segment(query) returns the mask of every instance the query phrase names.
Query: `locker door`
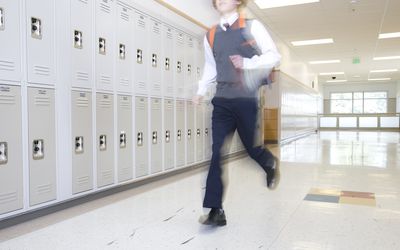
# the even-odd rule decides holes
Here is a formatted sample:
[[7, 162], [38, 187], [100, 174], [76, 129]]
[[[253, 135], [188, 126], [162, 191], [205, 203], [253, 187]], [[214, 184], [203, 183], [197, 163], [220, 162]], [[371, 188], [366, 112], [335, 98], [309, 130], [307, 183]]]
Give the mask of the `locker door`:
[[162, 171], [162, 134], [162, 118], [161, 99], [155, 98], [151, 98], [151, 135], [150, 133], [151, 139], [151, 166], [151, 173], [157, 173]]
[[163, 140], [164, 148], [164, 167], [166, 170], [174, 168], [174, 161], [175, 157], [174, 148], [175, 137], [174, 122], [174, 103], [172, 99], [165, 99], [164, 102], [164, 142]]
[[114, 58], [115, 52], [117, 49], [114, 40], [114, 36], [115, 24], [114, 20], [115, 12], [115, 0], [104, 0], [100, 1], [96, 1], [95, 14], [96, 37], [95, 35], [96, 43], [96, 58], [96, 62], [95, 66], [96, 72], [96, 83], [97, 89], [102, 90], [113, 90], [114, 71], [113, 66], [115, 61]]
[[130, 140], [133, 138], [132, 133], [132, 96], [118, 96], [118, 125], [117, 136], [119, 136], [119, 140], [116, 140], [119, 142], [118, 151], [118, 178], [119, 182], [129, 180], [133, 178], [133, 142]]
[[118, 54], [116, 57], [117, 63], [116, 72], [118, 88], [119, 91], [130, 93], [132, 92], [133, 76], [132, 72], [133, 66], [133, 59], [135, 55], [134, 51], [133, 40], [134, 39], [132, 29], [134, 25], [134, 11], [129, 7], [120, 2], [119, 1], [117, 8], [118, 15], [117, 16], [118, 20], [117, 27], [117, 44]]
[[163, 48], [164, 60], [162, 68], [163, 70], [162, 84], [164, 88], [163, 90], [164, 92], [164, 96], [169, 97], [173, 97], [174, 93], [174, 80], [173, 76], [175, 61], [173, 47], [174, 49], [174, 44], [173, 35], [175, 31], [170, 27], [164, 24], [163, 29]]
[[7, 119], [2, 119], [0, 123], [0, 214], [9, 212], [23, 208], [23, 190], [22, 167], [22, 141], [21, 132], [22, 128], [21, 113], [21, 91], [20, 87], [0, 85], [0, 112], [3, 117], [7, 117]]
[[186, 35], [185, 46], [185, 67], [184, 80], [185, 98], [190, 99], [193, 95], [193, 89], [195, 82], [195, 75], [196, 77], [195, 71], [196, 71], [195, 67], [196, 57], [195, 59], [196, 54], [193, 52], [195, 52], [194, 43], [194, 39], [191, 35]]
[[185, 164], [185, 155], [186, 157], [185, 148], [185, 142], [184, 140], [186, 131], [185, 130], [185, 108], [184, 101], [180, 100], [177, 100], [176, 103], [176, 166], [179, 167], [183, 167]]
[[195, 113], [194, 105], [191, 101], [186, 101], [187, 106], [186, 113], [187, 121], [186, 120], [187, 127], [186, 132], [187, 152], [187, 165], [194, 163], [194, 159], [195, 141], [196, 131], [195, 133], [194, 118], [195, 118], [194, 111]]
[[113, 95], [108, 94], [98, 93], [96, 97], [96, 123], [97, 157], [97, 186], [100, 187], [106, 186], [114, 183], [114, 129], [113, 124], [114, 118], [113, 116], [114, 112]]
[[209, 102], [208, 101], [205, 105], [205, 124], [204, 133], [205, 139], [204, 137], [205, 151], [205, 157], [208, 161], [211, 157], [212, 153], [212, 129], [211, 125], [212, 109], [213, 108], [211, 103]]
[[56, 154], [55, 131], [55, 111], [54, 90], [38, 88], [28, 88], [28, 104], [29, 146], [29, 172], [30, 194], [30, 206], [35, 205], [56, 199]]
[[0, 0], [0, 46], [1, 50], [0, 61], [0, 79], [5, 80], [17, 81], [21, 81], [21, 41], [20, 12], [21, 8], [19, 0], [10, 1], [8, 0]]
[[150, 20], [149, 43], [150, 44], [149, 53], [150, 58], [149, 59], [150, 63], [148, 64], [149, 82], [151, 85], [151, 89], [150, 94], [154, 96], [161, 96], [162, 89], [161, 88], [161, 68], [164, 63], [162, 59], [161, 50], [162, 46], [161, 42], [162, 38], [161, 32], [162, 28], [162, 23], [155, 19], [151, 18]]
[[197, 39], [195, 39], [195, 43], [196, 59], [196, 66], [195, 71], [194, 73], [195, 77], [193, 85], [193, 90], [192, 95], [195, 95], [197, 91], [198, 85], [198, 83], [201, 78], [203, 73], [204, 59], [204, 52], [203, 47], [204, 49], [203, 40]]
[[75, 194], [93, 189], [93, 155], [92, 122], [92, 94], [88, 92], [72, 91], [72, 146], [73, 144], [72, 153], [72, 192]]
[[199, 162], [203, 160], [203, 156], [204, 150], [203, 151], [204, 145], [204, 124], [203, 126], [204, 121], [204, 117], [203, 106], [205, 106], [201, 103], [200, 105], [196, 105], [196, 152], [196, 161]]
[[54, 19], [55, 0], [31, 0], [25, 1], [26, 5], [27, 43], [27, 64], [28, 82], [54, 85], [55, 81], [55, 46], [54, 42], [55, 38], [55, 17]]
[[148, 165], [148, 158], [149, 154], [148, 147], [149, 140], [148, 135], [148, 101], [146, 97], [136, 97], [136, 106], [135, 104], [136, 110], [135, 114], [136, 140], [135, 156], [136, 177], [141, 177], [145, 176], [149, 174]]
[[185, 63], [184, 59], [185, 51], [185, 36], [183, 32], [177, 30], [176, 32], [175, 39], [175, 57], [176, 55], [175, 64], [175, 79], [176, 97], [179, 98], [184, 98], [184, 83]]
[[71, 0], [71, 25], [70, 29], [71, 49], [71, 85], [74, 87], [81, 87], [88, 88], [92, 87], [94, 81], [93, 74], [92, 54], [94, 50], [93, 45], [93, 26], [92, 22], [93, 12], [93, 0]]
[[136, 54], [135, 59], [136, 57], [136, 62], [134, 68], [134, 74], [135, 94], [141, 94], [146, 95], [148, 91], [147, 80], [147, 71], [148, 59], [150, 59], [150, 56], [148, 56], [148, 43], [147, 39], [148, 37], [149, 23], [148, 25], [149, 20], [148, 16], [140, 12], [135, 11], [135, 27], [134, 31], [135, 37], [135, 49], [134, 53]]

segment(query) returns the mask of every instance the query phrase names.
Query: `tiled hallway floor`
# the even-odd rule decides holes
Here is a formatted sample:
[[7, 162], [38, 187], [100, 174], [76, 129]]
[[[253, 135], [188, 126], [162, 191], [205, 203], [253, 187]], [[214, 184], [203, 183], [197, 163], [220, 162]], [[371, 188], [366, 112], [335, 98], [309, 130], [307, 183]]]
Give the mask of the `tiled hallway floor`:
[[[201, 206], [206, 173], [205, 168], [182, 174], [78, 206], [5, 229], [0, 231], [0, 249], [27, 249], [31, 250], [56, 249], [152, 249], [224, 249], [228, 250], [267, 249], [309, 249], [313, 250], [326, 249], [400, 249], [400, 156], [399, 133], [391, 132], [322, 132], [272, 150], [281, 156], [281, 182], [277, 191], [270, 191], [266, 188], [264, 172], [248, 157], [237, 160], [224, 166], [228, 184], [224, 205], [229, 225], [221, 228], [215, 228], [201, 225], [196, 221], [204, 212]], [[346, 191], [372, 193], [376, 203], [371, 205], [304, 200], [308, 193], [317, 194], [316, 190], [325, 194]], [[351, 196], [357, 193], [343, 193]], [[372, 194], [359, 194], [368, 197]]]

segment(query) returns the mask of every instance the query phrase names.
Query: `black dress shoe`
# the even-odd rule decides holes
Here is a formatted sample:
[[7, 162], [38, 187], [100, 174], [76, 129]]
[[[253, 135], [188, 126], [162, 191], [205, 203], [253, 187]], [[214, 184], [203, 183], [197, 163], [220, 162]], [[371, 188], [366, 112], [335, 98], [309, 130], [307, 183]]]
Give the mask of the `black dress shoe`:
[[200, 217], [200, 223], [204, 224], [204, 225], [223, 226], [224, 226], [227, 224], [226, 219], [226, 217], [223, 209], [213, 208], [212, 208], [208, 215]]
[[274, 157], [274, 166], [273, 164], [272, 168], [268, 168], [266, 172], [267, 172], [267, 178], [266, 176], [267, 182], [267, 187], [271, 190], [275, 190], [277, 187], [279, 183], [280, 179], [280, 172], [279, 168], [280, 162], [278, 158], [276, 157]]

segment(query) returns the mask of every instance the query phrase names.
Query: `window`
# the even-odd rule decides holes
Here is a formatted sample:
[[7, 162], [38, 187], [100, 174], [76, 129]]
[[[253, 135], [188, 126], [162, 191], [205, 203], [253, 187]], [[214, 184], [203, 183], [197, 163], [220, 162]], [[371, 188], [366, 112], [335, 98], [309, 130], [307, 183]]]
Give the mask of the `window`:
[[330, 99], [331, 107], [331, 113], [352, 113], [356, 114], [369, 113], [387, 113], [387, 92], [380, 91], [378, 92], [351, 92], [335, 93], [331, 93]]

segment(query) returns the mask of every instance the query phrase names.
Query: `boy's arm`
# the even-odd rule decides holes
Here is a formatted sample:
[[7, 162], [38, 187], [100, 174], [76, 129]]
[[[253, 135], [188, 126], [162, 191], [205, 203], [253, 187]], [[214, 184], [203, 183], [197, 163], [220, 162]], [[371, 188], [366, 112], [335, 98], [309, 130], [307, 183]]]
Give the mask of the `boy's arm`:
[[254, 38], [260, 51], [261, 51], [261, 55], [259, 56], [256, 55], [251, 58], [243, 58], [243, 69], [257, 69], [264, 68], [270, 70], [279, 64], [281, 57], [271, 37], [268, 32], [262, 24], [257, 20], [253, 20], [251, 26], [251, 34]]
[[197, 95], [202, 96], [204, 96], [207, 91], [207, 90], [216, 80], [217, 73], [216, 70], [216, 64], [212, 50], [208, 42], [207, 36], [205, 36], [204, 39], [204, 47], [205, 61], [203, 73], [201, 80], [199, 81], [199, 85], [197, 93]]

